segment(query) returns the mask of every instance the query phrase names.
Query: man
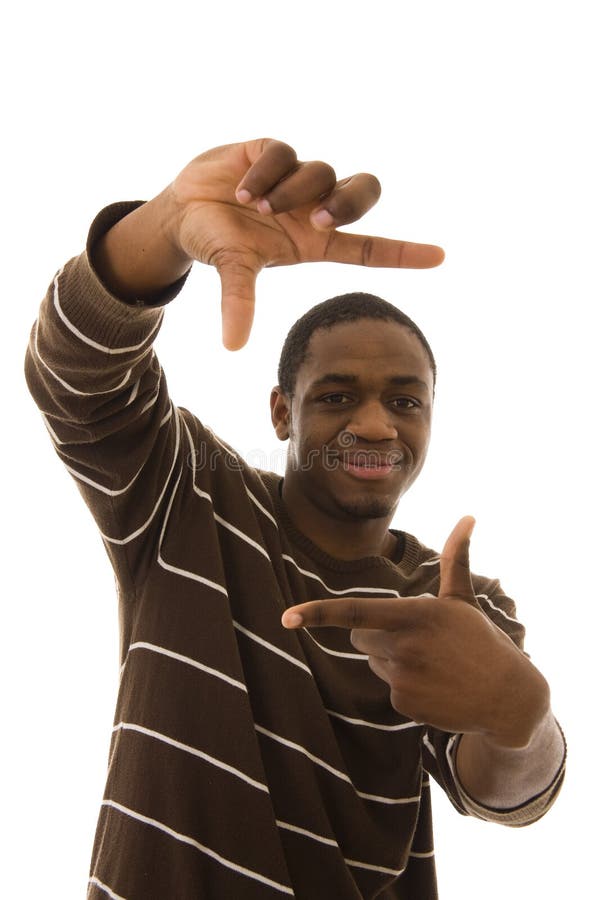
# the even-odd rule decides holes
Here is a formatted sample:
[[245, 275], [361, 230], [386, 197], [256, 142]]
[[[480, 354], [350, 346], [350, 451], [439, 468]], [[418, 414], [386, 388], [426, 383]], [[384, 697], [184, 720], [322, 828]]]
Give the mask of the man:
[[444, 258], [440, 248], [336, 232], [336, 227], [359, 219], [379, 197], [378, 181], [365, 173], [340, 181], [326, 163], [300, 163], [290, 146], [263, 139], [214, 149], [192, 161], [166, 190], [147, 204], [117, 204], [101, 212], [91, 228], [86, 254], [68, 263], [55, 278], [33, 330], [26, 366], [29, 383], [55, 445], [97, 520], [119, 583], [122, 669], [106, 789], [94, 843], [89, 898], [260, 898], [284, 894], [304, 898], [394, 897], [427, 900], [437, 897], [428, 774], [434, 774], [459, 812], [516, 826], [534, 822], [550, 808], [564, 777], [565, 743], [550, 707], [548, 683], [522, 650], [523, 630], [498, 582], [469, 574], [468, 545], [473, 519], [461, 519], [439, 557], [410, 535], [389, 528], [400, 497], [418, 475], [427, 452], [435, 374], [432, 352], [417, 326], [390, 304], [369, 295], [349, 295], [320, 304], [296, 322], [285, 343], [270, 407], [276, 434], [290, 443], [285, 478], [251, 468], [192, 414], [172, 405], [152, 345], [166, 303], [176, 296], [194, 259], [216, 266], [222, 281], [223, 342], [231, 350], [244, 346], [251, 328], [256, 274], [265, 266], [322, 260], [377, 266], [433, 267]]

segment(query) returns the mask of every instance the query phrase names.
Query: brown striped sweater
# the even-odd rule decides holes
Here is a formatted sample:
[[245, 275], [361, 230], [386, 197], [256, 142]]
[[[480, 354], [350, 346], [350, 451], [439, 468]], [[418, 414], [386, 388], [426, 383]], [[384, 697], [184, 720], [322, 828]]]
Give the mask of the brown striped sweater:
[[[455, 778], [453, 759], [458, 737], [416, 724], [393, 711], [387, 686], [374, 675], [343, 629], [284, 630], [279, 620], [285, 607], [313, 599], [357, 594], [399, 597], [438, 591], [440, 558], [411, 535], [397, 532], [396, 557], [342, 561], [329, 556], [293, 527], [281, 498], [281, 477], [252, 467], [187, 410], [173, 405], [152, 346], [164, 309], [126, 304], [108, 293], [90, 265], [96, 239], [137, 203], [108, 206], [93, 223], [86, 253], [68, 262], [52, 282], [33, 329], [26, 361], [27, 380], [58, 454], [72, 475], [97, 522], [118, 582], [122, 665], [105, 792], [93, 849], [88, 895], [89, 899], [166, 900], [297, 897], [303, 900], [367, 898], [434, 900], [437, 896], [428, 774], [437, 780], [459, 812], [518, 826], [537, 820], [550, 807], [562, 784], [565, 764], [545, 792], [515, 810], [495, 811], [479, 806], [466, 795]], [[524, 631], [498, 581], [473, 576], [481, 610], [522, 648]], [[180, 289], [184, 279], [162, 301], [169, 302]]]

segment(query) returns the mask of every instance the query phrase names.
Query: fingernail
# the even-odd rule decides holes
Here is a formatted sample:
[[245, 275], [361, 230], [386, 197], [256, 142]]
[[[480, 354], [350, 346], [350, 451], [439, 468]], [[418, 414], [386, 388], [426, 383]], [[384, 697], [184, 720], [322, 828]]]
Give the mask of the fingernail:
[[272, 214], [273, 210], [268, 200], [261, 198], [257, 203], [257, 209], [261, 214], [268, 215]]
[[312, 214], [311, 219], [312, 223], [319, 228], [328, 228], [332, 226], [334, 222], [334, 220], [330, 213], [326, 210], [322, 209]]
[[302, 624], [303, 620], [301, 615], [297, 613], [291, 613], [287, 612], [283, 614], [282, 622], [285, 627], [292, 628], [300, 626]]
[[248, 190], [244, 189], [239, 189], [241, 190], [236, 191], [236, 198], [240, 203], [245, 204], [252, 200], [252, 195]]

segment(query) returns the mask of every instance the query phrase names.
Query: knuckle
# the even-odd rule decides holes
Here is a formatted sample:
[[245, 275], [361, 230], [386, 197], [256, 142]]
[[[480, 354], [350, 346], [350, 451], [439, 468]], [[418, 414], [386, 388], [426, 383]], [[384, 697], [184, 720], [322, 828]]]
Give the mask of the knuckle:
[[371, 260], [373, 255], [374, 243], [371, 238], [366, 238], [363, 243], [361, 253], [361, 264], [366, 267], [369, 266]]
[[363, 623], [363, 616], [359, 606], [355, 601], [352, 601], [348, 609], [348, 620], [349, 626], [353, 629], [358, 629]]
[[365, 186], [371, 195], [377, 200], [381, 195], [382, 190], [381, 185], [377, 177], [369, 173], [362, 173], [362, 177], [364, 181]]
[[297, 154], [293, 147], [281, 141], [274, 140], [269, 146], [270, 151], [277, 161], [283, 164], [287, 163], [294, 164], [297, 162]]
[[314, 627], [319, 627], [323, 626], [325, 619], [324, 611], [324, 606], [322, 602], [317, 602], [313, 608], [312, 615]]
[[351, 222], [360, 217], [362, 213], [362, 209], [359, 197], [350, 191], [337, 194], [328, 208], [336, 220], [346, 223]]
[[293, 168], [297, 165], [297, 158], [295, 150], [290, 146], [280, 141], [274, 140], [264, 140], [261, 156], [248, 171], [241, 184], [255, 196], [261, 196], [270, 189]]
[[320, 183], [322, 183], [332, 189], [335, 185], [337, 181], [336, 173], [333, 167], [329, 164], [322, 161], [316, 161], [312, 163], [312, 168], [314, 169], [315, 177], [318, 177]]
[[336, 176], [332, 167], [320, 162], [310, 162], [289, 166], [287, 172], [266, 196], [274, 211], [285, 211], [312, 200], [328, 196], [336, 184]]

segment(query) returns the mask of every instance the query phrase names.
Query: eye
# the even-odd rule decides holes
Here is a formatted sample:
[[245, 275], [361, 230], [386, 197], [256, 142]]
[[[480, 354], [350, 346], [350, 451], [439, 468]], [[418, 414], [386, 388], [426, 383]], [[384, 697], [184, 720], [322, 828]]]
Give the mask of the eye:
[[415, 409], [420, 406], [419, 402], [409, 397], [401, 397], [396, 399], [392, 402], [399, 404], [399, 408], [404, 409]]
[[325, 397], [320, 398], [322, 402], [329, 403], [330, 401], [334, 401], [331, 405], [340, 405], [335, 402], [335, 398], [346, 398], [346, 394], [338, 393], [334, 394], [323, 396]]
[[[395, 405], [397, 410], [412, 410], [420, 408], [421, 404], [418, 400], [408, 397], [399, 397], [394, 399], [390, 402]], [[341, 401], [346, 400], [351, 401], [350, 397], [342, 393], [337, 393], [323, 396], [318, 400], [328, 405], [344, 405]]]

